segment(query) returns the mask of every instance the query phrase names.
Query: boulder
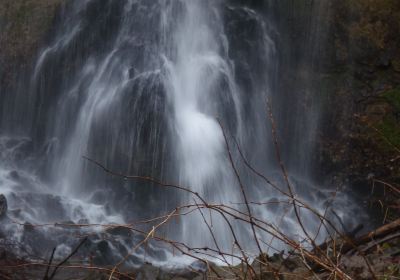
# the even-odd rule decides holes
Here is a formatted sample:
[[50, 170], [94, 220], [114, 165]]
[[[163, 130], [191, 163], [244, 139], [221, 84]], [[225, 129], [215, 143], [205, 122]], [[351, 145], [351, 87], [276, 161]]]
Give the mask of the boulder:
[[116, 227], [111, 227], [107, 229], [106, 228], [106, 232], [112, 235], [116, 235], [123, 236], [127, 237], [132, 235], [132, 231], [127, 227], [119, 226], [114, 226]]

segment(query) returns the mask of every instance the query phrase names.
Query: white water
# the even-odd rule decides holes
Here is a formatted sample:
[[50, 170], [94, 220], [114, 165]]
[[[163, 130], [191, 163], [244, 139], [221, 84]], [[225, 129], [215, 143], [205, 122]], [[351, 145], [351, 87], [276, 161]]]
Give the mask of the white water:
[[[173, 106], [174, 113], [173, 117], [176, 136], [176, 150], [179, 162], [179, 181], [182, 185], [187, 186], [212, 203], [228, 203], [232, 201], [239, 201], [237, 185], [230, 169], [223, 136], [220, 125], [218, 123], [219, 112], [212, 107], [217, 103], [218, 94], [226, 94], [214, 90], [221, 78], [228, 78], [229, 88], [236, 116], [240, 115], [238, 99], [234, 90], [234, 81], [228, 64], [220, 54], [225, 51], [218, 40], [218, 34], [207, 21], [211, 13], [218, 13], [217, 8], [199, 1], [183, 1], [183, 18], [172, 35], [177, 53], [175, 60], [171, 61], [166, 58], [167, 72], [167, 92]], [[202, 216], [198, 213], [184, 219], [182, 229], [182, 240], [193, 247], [212, 244], [212, 238], [204, 224]], [[218, 219], [214, 223], [214, 231], [219, 238], [223, 248], [229, 248], [233, 241], [225, 234], [226, 228], [222, 220]], [[197, 198], [187, 197], [182, 203], [193, 204], [194, 202], [201, 203]], [[220, 25], [220, 16], [216, 15], [216, 24]], [[206, 11], [210, 6], [216, 10]]]
[[[250, 201], [269, 203], [287, 199], [250, 173], [244, 166], [232, 141], [234, 137], [256, 167], [269, 176], [285, 189], [282, 174], [277, 173], [270, 131], [264, 105], [266, 99], [279, 98], [279, 93], [273, 85], [277, 70], [278, 51], [269, 33], [273, 28], [272, 24], [256, 11], [247, 7], [229, 6], [222, 2], [201, 0], [100, 2], [90, 0], [73, 2], [53, 40], [39, 55], [31, 77], [31, 88], [38, 87], [38, 93], [31, 95], [30, 110], [35, 111], [35, 98], [54, 98], [46, 115], [44, 133], [46, 151], [39, 157], [37, 150], [26, 165], [9, 156], [14, 150], [5, 144], [1, 151], [5, 154], [1, 173], [0, 191], [6, 195], [13, 210], [11, 216], [21, 222], [44, 223], [71, 221], [75, 223], [108, 224], [120, 224], [167, 213], [178, 206], [201, 202], [197, 198], [184, 192], [166, 193], [158, 187], [139, 182], [111, 181], [110, 177], [84, 161], [82, 156], [89, 156], [115, 170], [135, 175], [152, 176], [178, 183], [198, 193], [210, 203], [224, 204], [244, 211], [243, 197], [229, 160], [225, 141], [219, 122], [224, 126], [232, 152], [233, 161], [243, 179]], [[215, 247], [213, 239], [198, 210], [162, 230], [169, 238], [178, 240], [195, 247]], [[252, 206], [254, 216], [279, 226], [291, 237], [301, 240], [303, 236], [290, 205], [275, 204]], [[323, 214], [331, 195], [331, 189], [315, 185], [308, 176], [290, 176], [297, 195]], [[203, 212], [223, 251], [232, 252], [233, 239], [227, 225], [219, 215]], [[251, 254], [257, 255], [249, 226], [232, 222], [243, 247]], [[343, 210], [339, 215], [356, 208], [349, 197], [340, 192], [335, 201]], [[310, 232], [316, 232], [320, 221], [309, 213], [302, 211], [303, 223]], [[249, 24], [255, 25], [235, 38], [228, 30], [236, 19], [245, 27]], [[123, 238], [110, 245], [116, 252], [122, 251], [117, 242], [125, 249], [132, 247], [136, 239]], [[172, 260], [172, 255], [169, 251], [164, 258], [155, 255], [146, 257], [163, 264]], [[245, 41], [254, 49], [242, 48], [238, 54], [233, 51]], [[60, 79], [61, 86], [52, 84], [50, 73]], [[64, 245], [66, 252], [75, 242], [69, 238]], [[264, 243], [270, 242], [270, 236], [258, 233]], [[273, 247], [284, 248], [283, 244], [273, 239]], [[93, 8], [99, 8], [101, 15], [89, 14]], [[142, 247], [135, 257], [146, 255]], [[41, 124], [29, 119], [34, 129]], [[321, 230], [318, 240], [322, 241], [326, 233]], [[16, 170], [19, 175], [11, 178], [9, 173]], [[40, 172], [36, 162], [44, 162]], [[13, 224], [9, 232], [19, 232]], [[13, 139], [3, 138], [6, 144]], [[291, 100], [286, 101], [287, 106], [291, 107]], [[16, 239], [23, 241], [22, 235]]]

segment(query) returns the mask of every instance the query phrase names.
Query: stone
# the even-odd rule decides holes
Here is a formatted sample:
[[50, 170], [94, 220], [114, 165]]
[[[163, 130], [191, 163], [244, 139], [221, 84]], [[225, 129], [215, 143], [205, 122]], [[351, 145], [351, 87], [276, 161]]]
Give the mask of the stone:
[[128, 72], [129, 79], [132, 79], [136, 76], [137, 72], [135, 69], [136, 68], [131, 67]]
[[24, 225], [23, 228], [24, 226], [24, 231], [25, 231], [29, 232], [34, 231], [35, 228], [34, 227], [31, 223], [27, 222], [26, 221]]
[[10, 178], [14, 180], [18, 180], [20, 179], [20, 175], [19, 175], [18, 171], [14, 170], [9, 173]]
[[303, 260], [298, 256], [294, 256], [287, 258], [284, 260], [283, 261], [284, 266], [291, 271], [298, 270], [296, 269], [302, 268], [304, 267]]
[[70, 220], [65, 220], [67, 221], [63, 221], [59, 223], [56, 223], [57, 226], [63, 228], [67, 228], [67, 229], [72, 227], [76, 224], [74, 222]]
[[109, 249], [110, 250], [108, 242], [104, 240], [103, 240], [101, 241], [97, 244], [97, 246], [98, 248], [102, 254], [106, 254], [109, 253]]
[[191, 263], [189, 267], [193, 270], [195, 271], [202, 272], [206, 272], [208, 269], [207, 265], [204, 262], [197, 260], [192, 263]]
[[79, 225], [85, 225], [90, 224], [90, 221], [88, 219], [82, 218], [84, 219], [79, 219], [77, 223]]
[[8, 209], [8, 206], [6, 197], [2, 194], [0, 194], [0, 218], [1, 218], [5, 217]]
[[283, 277], [284, 280], [297, 280], [306, 279], [310, 279], [313, 273], [308, 269], [304, 267], [300, 267], [298, 268], [297, 268], [290, 273], [288, 273], [285, 275]]
[[106, 230], [106, 232], [112, 235], [126, 236], [127, 237], [132, 235], [132, 231], [129, 228], [121, 226], [115, 226], [117, 227], [113, 227]]
[[9, 210], [8, 213], [12, 215], [13, 217], [17, 218], [21, 218], [22, 209], [18, 208], [18, 209]]
[[345, 269], [347, 271], [351, 271], [350, 275], [351, 274], [357, 275], [358, 279], [370, 279], [370, 274], [364, 258], [360, 256], [356, 255], [352, 256], [343, 256], [341, 260], [341, 267]]
[[146, 264], [141, 267], [139, 272], [136, 278], [138, 280], [151, 280], [156, 279], [158, 278], [160, 273], [160, 269], [150, 264]]

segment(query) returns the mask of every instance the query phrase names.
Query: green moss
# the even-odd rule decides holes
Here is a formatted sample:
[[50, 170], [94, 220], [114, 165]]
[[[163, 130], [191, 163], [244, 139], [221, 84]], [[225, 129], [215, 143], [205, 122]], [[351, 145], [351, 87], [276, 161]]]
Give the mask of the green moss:
[[400, 111], [400, 87], [397, 87], [384, 93], [384, 95], [383, 95], [387, 102], [392, 106], [393, 106], [396, 111]]
[[377, 126], [377, 128], [383, 138], [381, 142], [381, 148], [386, 151], [391, 151], [395, 148], [393, 147], [400, 148], [400, 126], [398, 122], [394, 117], [390, 116], [387, 116], [381, 124]]

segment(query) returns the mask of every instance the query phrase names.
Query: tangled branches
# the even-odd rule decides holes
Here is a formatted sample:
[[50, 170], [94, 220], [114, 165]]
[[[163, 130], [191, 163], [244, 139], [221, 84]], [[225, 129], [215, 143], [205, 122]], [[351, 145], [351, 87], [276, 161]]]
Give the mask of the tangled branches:
[[[268, 103], [268, 116], [272, 126], [272, 134], [276, 155], [285, 184], [284, 189], [252, 166], [242, 151], [238, 142], [233, 138], [234, 146], [244, 166], [267, 187], [272, 189], [287, 199], [271, 202], [250, 201], [243, 182], [232, 155], [232, 147], [222, 123], [220, 123], [229, 162], [241, 192], [243, 201], [235, 204], [211, 203], [203, 196], [189, 187], [161, 181], [153, 177], [121, 174], [88, 157], [84, 158], [110, 175], [128, 180], [137, 180], [153, 183], [161, 188], [172, 189], [188, 194], [194, 203], [179, 206], [163, 215], [134, 223], [113, 225], [107, 224], [70, 224], [66, 223], [33, 225], [30, 227], [48, 227], [83, 228], [87, 229], [94, 228], [98, 231], [109, 232], [113, 230], [122, 229], [142, 238], [112, 267], [99, 267], [92, 264], [90, 258], [77, 260], [73, 258], [91, 234], [86, 235], [70, 254], [56, 265], [53, 264], [54, 250], [48, 260], [36, 261], [19, 261], [15, 263], [3, 263], [0, 272], [3, 279], [11, 279], [10, 273], [21, 268], [38, 267], [43, 269], [43, 279], [48, 280], [53, 279], [62, 269], [95, 271], [107, 276], [107, 279], [136, 279], [137, 271], [132, 273], [124, 271], [123, 266], [133, 254], [153, 241], [169, 246], [172, 250], [203, 264], [205, 270], [197, 272], [211, 279], [281, 279], [286, 276], [296, 277], [291, 279], [311, 278], [338, 279], [353, 279], [340, 265], [341, 256], [351, 250], [363, 258], [372, 278], [379, 279], [369, 261], [364, 252], [379, 241], [375, 238], [399, 238], [400, 221], [384, 229], [378, 230], [379, 234], [367, 235], [357, 240], [339, 230], [335, 224], [327, 218], [329, 203], [324, 211], [320, 212], [296, 196], [280, 154], [275, 123], [270, 105]], [[167, 238], [161, 234], [162, 228], [171, 223], [173, 219], [186, 216], [192, 213], [198, 213], [212, 238], [213, 246], [194, 247], [179, 241]], [[267, 203], [286, 204], [295, 216], [295, 220], [302, 232], [302, 239], [287, 235], [277, 224], [254, 215], [253, 207], [264, 207]], [[285, 261], [298, 262], [306, 271], [301, 273], [285, 268], [284, 261], [277, 264], [264, 253], [270, 249], [278, 251], [271, 243], [275, 239], [289, 248], [289, 253], [274, 256], [285, 257]], [[228, 233], [233, 240], [233, 251], [228, 251], [219, 244], [212, 222], [206, 216], [208, 212], [219, 217], [225, 224]], [[247, 252], [239, 237], [235, 225], [238, 221], [251, 229], [251, 238], [256, 245], [258, 251], [256, 255]], [[305, 225], [300, 211], [306, 211], [320, 222], [316, 232], [310, 232]], [[328, 234], [328, 240], [322, 244], [317, 244], [317, 238], [322, 230]], [[372, 240], [376, 243], [360, 251], [359, 246]], [[150, 225], [150, 230], [143, 229], [143, 225]], [[233, 205], [245, 205], [244, 210]], [[220, 266], [213, 265], [215, 260]], [[282, 213], [282, 218], [288, 213]], [[265, 238], [271, 238], [268, 243]]]

